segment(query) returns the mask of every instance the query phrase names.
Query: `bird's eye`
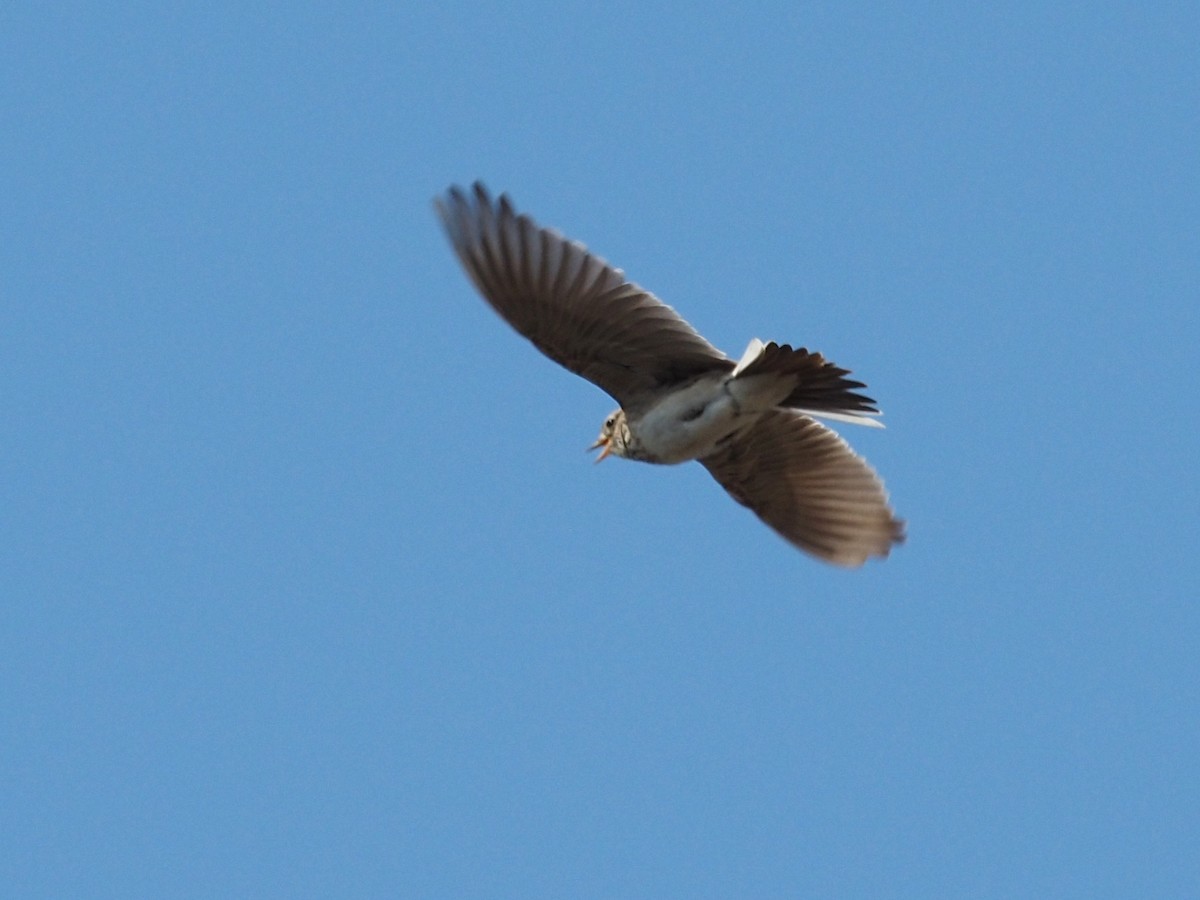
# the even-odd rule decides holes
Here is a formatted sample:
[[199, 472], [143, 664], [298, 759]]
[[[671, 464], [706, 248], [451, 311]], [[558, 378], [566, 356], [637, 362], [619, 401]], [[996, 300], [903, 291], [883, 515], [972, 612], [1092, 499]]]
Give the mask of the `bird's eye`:
[[605, 428], [612, 428], [615, 423], [615, 418], [610, 416], [605, 422]]

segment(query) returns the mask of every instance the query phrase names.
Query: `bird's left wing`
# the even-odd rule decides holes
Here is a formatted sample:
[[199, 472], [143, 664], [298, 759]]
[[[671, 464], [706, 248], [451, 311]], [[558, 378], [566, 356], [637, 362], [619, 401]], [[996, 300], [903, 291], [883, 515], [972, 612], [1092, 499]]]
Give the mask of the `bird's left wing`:
[[459, 260], [484, 298], [515, 329], [551, 359], [601, 387], [628, 410], [635, 410], [659, 391], [704, 372], [731, 370], [735, 364], [700, 336], [682, 317], [647, 291], [626, 280], [622, 272], [551, 229], [540, 228], [529, 216], [516, 214], [506, 194], [494, 202], [482, 184], [476, 182], [470, 195], [456, 187], [434, 203]]

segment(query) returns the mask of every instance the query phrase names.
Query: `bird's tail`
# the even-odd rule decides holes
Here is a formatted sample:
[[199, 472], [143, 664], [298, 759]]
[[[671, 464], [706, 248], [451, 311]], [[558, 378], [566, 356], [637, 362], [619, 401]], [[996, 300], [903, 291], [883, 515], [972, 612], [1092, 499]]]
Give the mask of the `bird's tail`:
[[827, 361], [818, 353], [812, 353], [803, 348], [795, 349], [786, 344], [764, 343], [756, 338], [751, 341], [732, 374], [737, 379], [759, 375], [776, 375], [793, 376], [796, 386], [778, 405], [817, 417], [876, 427], [884, 427], [876, 418], [881, 415], [874, 400], [854, 390], [867, 386], [861, 382], [847, 378], [850, 372]]

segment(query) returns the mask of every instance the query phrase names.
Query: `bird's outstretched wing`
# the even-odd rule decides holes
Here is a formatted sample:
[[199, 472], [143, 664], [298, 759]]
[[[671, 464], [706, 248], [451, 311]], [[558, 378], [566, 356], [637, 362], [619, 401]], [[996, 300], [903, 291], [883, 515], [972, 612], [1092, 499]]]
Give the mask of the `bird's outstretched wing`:
[[707, 371], [730, 371], [735, 364], [700, 336], [684, 319], [649, 292], [626, 280], [622, 272], [551, 229], [541, 228], [526, 215], [518, 215], [505, 194], [496, 203], [478, 181], [470, 194], [454, 186], [434, 204], [463, 267], [488, 303], [512, 326], [550, 358], [601, 387], [629, 411], [636, 411], [659, 391]]
[[788, 411], [771, 411], [717, 453], [699, 460], [720, 484], [735, 498], [793, 545], [830, 562], [845, 566], [859, 566], [872, 556], [886, 557], [892, 545], [904, 540], [904, 523], [895, 517], [882, 482], [872, 468], [835, 433], [809, 417]]

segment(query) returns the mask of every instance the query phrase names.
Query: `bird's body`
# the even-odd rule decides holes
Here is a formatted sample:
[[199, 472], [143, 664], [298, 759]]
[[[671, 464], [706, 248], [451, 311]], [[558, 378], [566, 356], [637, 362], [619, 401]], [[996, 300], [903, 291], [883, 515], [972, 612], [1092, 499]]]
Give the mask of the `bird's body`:
[[460, 260], [486, 300], [515, 328], [551, 358], [603, 388], [622, 404], [605, 422], [594, 448], [629, 459], [667, 465], [698, 459], [728, 492], [793, 544], [838, 565], [859, 565], [870, 556], [886, 556], [892, 544], [903, 540], [903, 523], [892, 515], [883, 486], [871, 468], [838, 437], [810, 416], [875, 425], [878, 412], [870, 399], [854, 391], [864, 385], [843, 377], [849, 373], [804, 349], [752, 340], [738, 363], [706, 342], [678, 315], [586, 249], [516, 213], [505, 195], [495, 205], [481, 184], [475, 184], [473, 201], [455, 188], [436, 206]]
[[691, 384], [667, 395], [635, 419], [630, 419], [619, 410], [615, 415], [623, 417], [627, 423], [628, 435], [623, 442], [614, 442], [613, 454], [631, 459], [660, 464], [676, 464], [697, 459], [711, 454], [733, 435], [749, 426], [757, 416], [741, 407], [731, 391], [730, 379], [702, 375]]
[[[620, 409], [609, 418], [626, 424], [625, 437], [614, 439], [611, 453], [634, 460], [663, 464], [675, 464], [704, 458], [718, 451], [730, 440], [751, 427], [765, 413], [782, 403], [795, 387], [796, 376], [776, 373], [744, 374], [736, 368], [728, 373], [705, 373], [661, 393], [654, 404], [632, 418]], [[748, 348], [746, 361], [752, 361], [767, 347], [755, 339]], [[604, 445], [605, 437], [603, 431], [597, 444]]]

